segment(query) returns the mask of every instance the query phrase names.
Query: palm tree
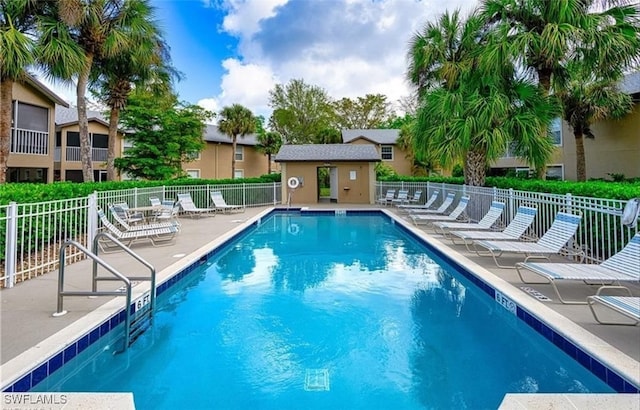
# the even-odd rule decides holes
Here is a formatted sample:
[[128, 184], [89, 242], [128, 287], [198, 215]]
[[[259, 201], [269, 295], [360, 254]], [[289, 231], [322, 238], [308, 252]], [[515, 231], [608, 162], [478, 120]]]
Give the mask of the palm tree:
[[20, 81], [26, 77], [27, 69], [38, 65], [48, 74], [52, 77], [59, 78], [62, 68], [72, 70], [78, 68], [81, 61], [79, 51], [65, 34], [65, 29], [57, 22], [52, 22], [50, 18], [52, 12], [55, 8], [53, 3], [36, 0], [2, 0], [0, 4], [0, 162], [0, 183], [6, 182], [6, 174], [10, 145], [13, 85], [16, 81]]
[[[510, 50], [515, 63], [523, 67], [537, 79], [540, 88], [545, 95], [562, 92], [564, 81], [568, 77], [567, 62], [576, 58], [583, 59], [588, 66], [597, 71], [608, 70], [612, 67], [616, 67], [618, 77], [626, 69], [639, 61], [640, 40], [638, 34], [638, 21], [639, 11], [637, 5], [625, 5], [628, 0], [611, 0], [605, 1], [589, 0], [484, 0], [482, 7], [482, 15], [488, 22], [499, 24], [499, 30], [504, 40], [496, 43], [496, 47]], [[592, 12], [602, 5], [606, 6], [614, 5], [599, 12]], [[544, 167], [537, 167], [539, 176], [543, 175]], [[544, 136], [547, 132], [546, 128], [541, 131]]]
[[0, 60], [0, 183], [6, 182], [7, 165], [10, 148], [11, 118], [12, 112], [12, 96], [13, 84], [25, 76], [25, 68], [35, 62], [34, 53], [36, 42], [27, 34], [35, 29], [36, 21], [36, 15], [35, 11], [36, 1], [2, 1], [0, 7]]
[[[134, 87], [138, 89], [145, 87], [157, 94], [164, 94], [172, 89], [172, 79], [179, 78], [180, 74], [170, 66], [170, 57], [167, 46], [158, 27], [151, 24], [146, 26], [147, 32], [139, 31], [135, 33], [141, 37], [131, 42], [129, 47], [120, 51], [117, 55], [96, 59], [90, 78], [90, 83], [100, 96], [101, 100], [109, 107], [109, 125], [107, 167], [107, 180], [116, 180], [114, 162], [120, 112], [126, 105], [128, 98]], [[132, 11], [138, 14], [140, 19], [153, 22], [153, 9], [145, 2], [135, 3], [136, 9]]]
[[424, 31], [411, 40], [409, 78], [417, 88], [420, 104], [414, 131], [414, 146], [417, 158], [428, 158], [435, 155], [445, 168], [462, 159], [464, 165], [465, 183], [472, 185], [483, 185], [488, 163], [500, 156], [511, 139], [516, 139], [519, 152], [532, 163], [546, 162], [551, 153], [551, 144], [548, 138], [539, 138], [540, 130], [556, 111], [551, 100], [541, 95], [531, 83], [516, 77], [515, 67], [500, 49], [493, 44], [500, 40], [478, 14], [474, 13], [465, 20], [460, 19], [458, 11], [452, 14], [446, 13], [434, 24], [427, 24]]
[[218, 126], [221, 132], [229, 136], [232, 140], [231, 178], [235, 178], [235, 167], [236, 159], [235, 159], [237, 140], [238, 135], [242, 137], [248, 134], [255, 132], [256, 126], [256, 119], [251, 111], [245, 107], [239, 104], [232, 104], [234, 105], [224, 107], [219, 114], [220, 118], [219, 124]]
[[584, 145], [584, 137], [596, 138], [590, 126], [595, 122], [606, 118], [619, 119], [631, 111], [633, 107], [633, 101], [631, 96], [619, 90], [617, 86], [617, 82], [610, 79], [598, 77], [592, 70], [582, 66], [573, 66], [569, 72], [570, 76], [562, 89], [558, 94], [563, 107], [563, 118], [573, 130], [576, 146], [576, 173], [578, 181], [586, 181], [586, 163]]
[[148, 33], [155, 33], [155, 25], [142, 10], [150, 8], [148, 0], [129, 0], [125, 2], [118, 0], [67, 0], [60, 3], [59, 16], [70, 28], [72, 36], [78, 45], [84, 52], [84, 66], [77, 74], [77, 83], [76, 92], [80, 141], [80, 152], [84, 181], [94, 181], [92, 166], [91, 149], [88, 130], [88, 121], [86, 109], [86, 94], [93, 65], [96, 59], [115, 56], [127, 49], [135, 48], [135, 42], [142, 38]]
[[268, 161], [268, 174], [271, 174], [271, 163], [272, 155], [276, 154], [279, 150], [282, 145], [282, 138], [280, 134], [276, 132], [272, 131], [263, 131], [264, 132], [259, 132], [257, 135], [258, 144], [256, 148], [261, 152], [267, 155]]

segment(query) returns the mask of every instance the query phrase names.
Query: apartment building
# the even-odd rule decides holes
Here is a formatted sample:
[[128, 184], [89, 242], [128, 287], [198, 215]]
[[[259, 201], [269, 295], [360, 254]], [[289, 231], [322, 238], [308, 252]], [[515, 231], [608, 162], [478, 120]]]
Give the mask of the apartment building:
[[67, 103], [32, 76], [27, 75], [24, 81], [14, 83], [12, 91], [12, 119], [8, 163], [7, 182], [53, 182], [54, 176], [55, 116], [56, 104], [61, 107], [68, 107]]

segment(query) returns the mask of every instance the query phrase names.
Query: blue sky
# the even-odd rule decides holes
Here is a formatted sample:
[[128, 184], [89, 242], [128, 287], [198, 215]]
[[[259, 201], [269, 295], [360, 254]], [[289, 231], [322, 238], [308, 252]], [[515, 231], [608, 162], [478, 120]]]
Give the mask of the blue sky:
[[[292, 79], [303, 79], [306, 83], [322, 87], [334, 99], [353, 98], [371, 93], [385, 94], [391, 103], [411, 93], [405, 79], [407, 43], [412, 35], [447, 9], [461, 8], [466, 13], [477, 4], [477, 0], [177, 0], [151, 0], [156, 9], [156, 15], [171, 50], [173, 65], [186, 76], [176, 87], [181, 99], [217, 112], [224, 106], [239, 103], [249, 108], [256, 114], [269, 116], [268, 95], [276, 84], [286, 84]], [[74, 102], [75, 91], [54, 86], [54, 90], [70, 102]]]

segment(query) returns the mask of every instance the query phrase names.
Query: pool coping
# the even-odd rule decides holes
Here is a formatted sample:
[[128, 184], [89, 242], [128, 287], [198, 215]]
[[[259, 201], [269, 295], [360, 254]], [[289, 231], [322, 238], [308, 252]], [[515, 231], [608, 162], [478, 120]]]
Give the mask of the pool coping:
[[[445, 260], [467, 278], [474, 277], [474, 283], [496, 300], [496, 293], [492, 294], [487, 288], [499, 292], [501, 306], [508, 309], [515, 308], [513, 313], [604, 381], [614, 389], [637, 393], [640, 386], [640, 363], [555, 311], [531, 298], [506, 281], [464, 256], [452, 250], [388, 210], [375, 208], [365, 209], [339, 208], [340, 213], [379, 214], [385, 215]], [[66, 352], [71, 350], [73, 354], [69, 360], [106, 334], [124, 320], [124, 307], [121, 299], [113, 299], [1, 366], [2, 390], [7, 392], [18, 391], [26, 386], [30, 389], [67, 362]], [[275, 212], [336, 213], [336, 209], [292, 208], [272, 207], [266, 209], [163, 269], [157, 275], [157, 295], [170, 287], [196, 268], [202, 261], [223, 249], [224, 245]], [[133, 287], [132, 307], [150, 291], [150, 284], [145, 282]], [[627, 380], [607, 380], [609, 376], [608, 370]], [[577, 357], [579, 349], [587, 353], [587, 357]], [[591, 363], [592, 358], [601, 363]], [[621, 384], [616, 387], [611, 384]]]

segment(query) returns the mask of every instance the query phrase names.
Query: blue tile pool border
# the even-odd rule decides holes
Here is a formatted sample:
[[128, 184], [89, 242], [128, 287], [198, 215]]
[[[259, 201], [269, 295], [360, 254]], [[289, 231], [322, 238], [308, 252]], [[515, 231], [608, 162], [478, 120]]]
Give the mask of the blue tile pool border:
[[[42, 363], [38, 364], [29, 372], [5, 388], [2, 392], [27, 392], [107, 334], [125, 320], [125, 308], [112, 316]], [[541, 320], [515, 303], [516, 316], [603, 381], [618, 393], [640, 393], [640, 389], [596, 359], [548, 326]], [[203, 263], [225, 250], [230, 244], [253, 231], [265, 219], [276, 214], [291, 214], [309, 216], [336, 215], [335, 209], [309, 210], [297, 208], [275, 208], [247, 226], [243, 230], [233, 234], [213, 249], [204, 254], [195, 262], [179, 271], [156, 287], [157, 297], [178, 283]], [[368, 210], [347, 210], [338, 214], [345, 215], [382, 215], [394, 221], [395, 226], [420, 243], [439, 259], [438, 261], [452, 268], [469, 280], [496, 301], [496, 290], [472, 272], [449, 258], [403, 224], [396, 223], [393, 218], [379, 210]], [[135, 303], [131, 303], [130, 309], [135, 312]]]

